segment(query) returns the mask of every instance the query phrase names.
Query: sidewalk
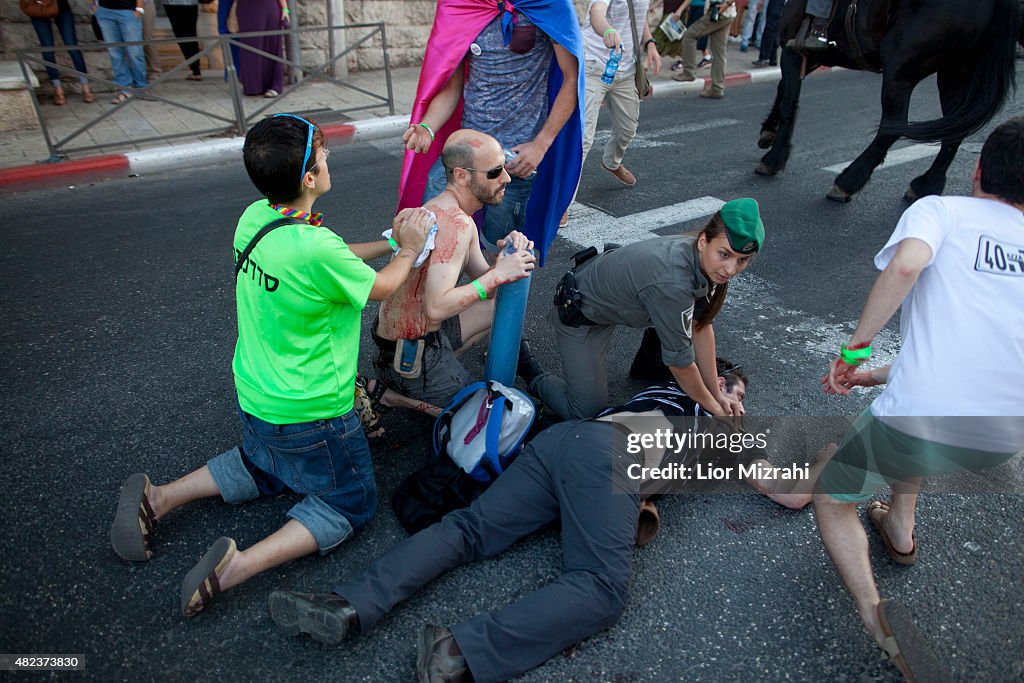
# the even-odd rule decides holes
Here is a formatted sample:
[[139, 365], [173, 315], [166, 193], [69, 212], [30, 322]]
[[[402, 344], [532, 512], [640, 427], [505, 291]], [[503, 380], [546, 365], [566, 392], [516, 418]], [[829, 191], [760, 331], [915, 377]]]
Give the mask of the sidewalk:
[[[64, 162], [46, 163], [49, 153], [41, 129], [0, 133], [0, 189], [29, 187], [38, 182], [60, 183], [147, 173], [200, 164], [223, 162], [225, 155], [241, 149], [243, 138], [229, 135], [227, 123], [162, 101], [134, 101], [78, 136], [69, 144], [73, 147], [100, 146], [80, 153], [70, 152]], [[385, 105], [354, 112], [352, 118], [337, 114], [337, 110], [373, 103], [365, 95], [321, 81], [311, 82], [274, 101], [265, 113], [291, 112], [308, 114], [321, 122], [332, 143], [399, 136], [406, 129], [419, 75], [418, 66], [391, 70], [396, 115], [391, 117]], [[202, 82], [187, 82], [182, 72], [150, 88], [156, 96], [224, 117], [232, 118], [231, 94], [221, 72], [206, 71]], [[113, 93], [97, 93], [96, 104], [84, 104], [74, 85], [68, 85], [66, 106], [56, 108], [46, 95], [39, 104], [53, 140], [66, 137], [107, 110]], [[760, 69], [751, 66], [758, 56], [757, 50], [741, 53], [738, 44], [729, 43], [727, 89], [743, 83], [779, 80], [780, 72], [776, 66]], [[682, 83], [671, 81], [673, 58], [665, 58], [661, 71], [652, 81], [656, 98], [701, 91], [711, 69], [700, 69], [696, 82]], [[347, 82], [373, 92], [386, 94], [384, 71], [352, 72]], [[220, 127], [224, 132], [201, 136], [189, 135], [174, 139], [136, 142], [145, 138]], [[267, 103], [264, 98], [244, 98], [244, 107], [248, 112]]]

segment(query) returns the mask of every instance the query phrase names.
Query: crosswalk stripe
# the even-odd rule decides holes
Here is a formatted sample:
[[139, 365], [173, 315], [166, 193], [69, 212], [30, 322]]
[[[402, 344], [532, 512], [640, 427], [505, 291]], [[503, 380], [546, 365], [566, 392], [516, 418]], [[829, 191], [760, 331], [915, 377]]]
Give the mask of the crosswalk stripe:
[[[891, 150], [882, 164], [874, 170], [880, 170], [917, 160], [923, 158], [934, 156], [938, 151], [938, 146], [930, 144], [914, 144], [895, 150]], [[837, 174], [843, 171], [853, 160], [848, 161], [823, 168], [822, 170]]]
[[559, 236], [582, 246], [600, 245], [606, 242], [628, 244], [651, 238], [655, 230], [713, 214], [726, 202], [714, 197], [706, 196], [675, 204], [620, 217], [616, 217], [584, 204], [574, 203], [570, 210], [570, 226], [559, 231]]

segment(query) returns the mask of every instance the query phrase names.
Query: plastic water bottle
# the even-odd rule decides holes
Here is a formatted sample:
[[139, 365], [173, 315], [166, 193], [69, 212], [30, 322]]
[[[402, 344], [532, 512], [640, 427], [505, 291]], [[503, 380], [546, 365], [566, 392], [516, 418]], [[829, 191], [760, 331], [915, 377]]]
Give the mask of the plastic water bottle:
[[613, 82], [616, 72], [617, 72], [622, 55], [622, 49], [612, 49], [601, 78], [602, 82], [609, 85]]
[[[506, 165], [516, 158], [519, 155], [507, 148], [503, 148], [503, 151]], [[536, 167], [527, 177], [528, 180], [536, 176], [537, 172]]]
[[[495, 311], [491, 331], [487, 359], [484, 372], [485, 379], [495, 380], [507, 386], [513, 386], [515, 381], [520, 342], [522, 335], [530, 285], [532, 277], [528, 277], [499, 286], [496, 294]], [[508, 254], [515, 253], [516, 249], [510, 240], [504, 251]]]

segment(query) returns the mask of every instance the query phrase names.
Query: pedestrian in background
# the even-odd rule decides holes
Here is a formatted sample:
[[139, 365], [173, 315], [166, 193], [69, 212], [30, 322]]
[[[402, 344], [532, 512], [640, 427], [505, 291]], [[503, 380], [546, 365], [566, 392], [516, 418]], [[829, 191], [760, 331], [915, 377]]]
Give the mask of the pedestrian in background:
[[[58, 14], [51, 18], [29, 17], [42, 47], [51, 47], [55, 45], [53, 26], [55, 23], [65, 46], [74, 46], [78, 44], [74, 21], [74, 16], [68, 0], [58, 0]], [[56, 64], [54, 52], [42, 52], [42, 59], [48, 63], [46, 70], [54, 90], [53, 101], [55, 106], [63, 106], [66, 102], [59, 71], [48, 64]], [[80, 50], [70, 50], [69, 54], [75, 69], [79, 72], [82, 96], [85, 103], [93, 103], [95, 99], [88, 82], [86, 65]]]
[[777, 66], [777, 52], [779, 45], [779, 25], [782, 12], [785, 4], [785, 0], [766, 0], [767, 4], [765, 12], [765, 26], [760, 44], [759, 59], [751, 64], [755, 67]]
[[[248, 96], [263, 96], [269, 98], [277, 97], [283, 90], [284, 80], [284, 66], [282, 62], [265, 57], [248, 49], [242, 48], [238, 58], [239, 75], [242, 81], [244, 94]], [[287, 0], [239, 0], [236, 4], [236, 14], [239, 33], [281, 30], [290, 26], [290, 12], [287, 5]], [[271, 35], [267, 36], [238, 39], [243, 44], [278, 57], [283, 56], [283, 35]]]
[[[142, 40], [147, 41], [153, 41], [156, 37], [155, 33], [156, 11], [156, 5], [155, 0], [143, 0], [144, 13], [142, 16]], [[154, 76], [158, 76], [162, 75], [163, 71], [160, 60], [159, 50], [157, 45], [153, 43], [148, 43], [144, 47], [145, 58], [148, 74]]]
[[682, 67], [682, 58], [681, 38], [674, 39], [667, 35], [660, 27], [665, 20], [671, 16], [674, 20], [678, 20], [674, 13], [682, 5], [682, 0], [665, 0], [663, 8], [663, 14], [658, 20], [653, 32], [657, 50], [661, 57], [677, 57], [672, 66], [672, 70], [677, 70]]
[[[98, 0], [98, 5], [95, 9], [95, 16], [101, 28], [104, 42], [110, 43], [142, 41], [142, 18], [146, 12], [142, 0]], [[121, 104], [129, 98], [128, 89], [133, 88], [141, 91], [148, 87], [144, 51], [141, 45], [122, 47], [109, 47], [108, 52], [111, 62], [114, 83], [121, 89], [112, 100], [111, 104]]]
[[[163, 5], [175, 37], [180, 38], [196, 37], [197, 33], [198, 9], [198, 0], [163, 0]], [[190, 59], [201, 51], [197, 41], [178, 42], [178, 46], [186, 60]], [[185, 78], [191, 81], [202, 81], [202, 76], [199, 60], [189, 63], [190, 75]]]
[[[650, 68], [655, 75], [661, 68], [661, 59], [646, 19], [649, 4], [647, 0], [633, 0], [634, 19], [641, 43], [639, 52], [645, 55], [643, 64], [637, 64], [633, 25], [631, 20], [629, 0], [591, 0], [582, 31], [585, 51], [586, 97], [584, 128], [583, 155], [584, 161], [593, 142], [602, 103], [606, 103], [612, 120], [612, 135], [605, 147], [600, 166], [625, 185], [632, 186], [636, 184], [636, 178], [622, 162], [626, 150], [637, 130], [640, 102], [634, 79], [635, 68]], [[621, 55], [617, 70], [608, 83], [604, 73], [609, 57], [617, 50]]]
[[765, 12], [767, 5], [767, 0], [752, 0], [748, 7], [743, 19], [742, 29], [740, 37], [740, 48], [741, 52], [747, 52], [750, 46], [758, 47], [763, 36], [765, 17]]
[[[700, 97], [719, 99], [724, 98], [724, 90], [726, 66], [726, 50], [729, 27], [737, 15], [734, 0], [725, 0], [724, 2], [712, 4], [713, 11], [704, 13], [700, 20], [691, 25], [682, 40], [684, 66], [682, 70], [673, 76], [673, 80], [684, 82], [696, 80], [695, 70], [701, 66], [697, 61], [698, 40], [708, 36], [712, 53], [711, 88], [701, 92]], [[691, 0], [684, 0], [681, 9], [686, 9]]]

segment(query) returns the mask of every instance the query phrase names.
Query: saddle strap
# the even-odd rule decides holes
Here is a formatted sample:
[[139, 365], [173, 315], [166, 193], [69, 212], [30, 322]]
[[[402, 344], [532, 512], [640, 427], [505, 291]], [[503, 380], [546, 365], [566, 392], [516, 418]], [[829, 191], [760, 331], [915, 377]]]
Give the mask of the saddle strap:
[[870, 65], [864, 56], [858, 37], [858, 33], [856, 24], [858, 0], [850, 0], [845, 19], [845, 30], [853, 59], [862, 70], [878, 72], [880, 70]]

